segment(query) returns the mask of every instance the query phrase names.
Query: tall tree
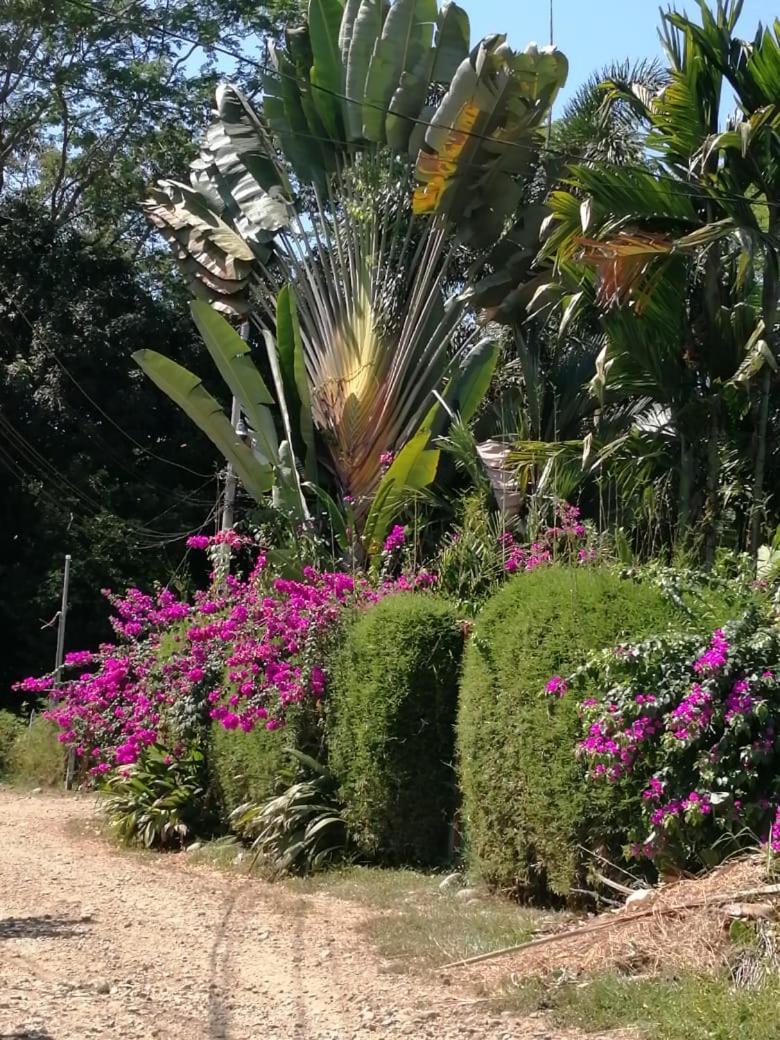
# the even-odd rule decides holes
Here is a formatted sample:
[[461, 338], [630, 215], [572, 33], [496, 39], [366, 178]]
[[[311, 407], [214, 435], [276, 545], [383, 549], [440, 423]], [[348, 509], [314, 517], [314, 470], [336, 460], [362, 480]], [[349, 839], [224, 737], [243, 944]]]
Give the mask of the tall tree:
[[86, 230], [125, 239], [130, 229], [140, 236], [145, 226], [136, 209], [148, 184], [162, 172], [183, 171], [194, 154], [193, 140], [208, 111], [219, 63], [229, 62], [238, 81], [250, 85], [256, 80], [256, 62], [262, 59], [263, 38], [278, 31], [297, 9], [297, 0], [270, 0], [265, 5], [242, 0], [139, 0], [6, 0], [0, 22], [0, 192], [32, 191], [58, 225], [79, 218]]
[[0, 528], [4, 534], [0, 544], [0, 619], [5, 647], [0, 662], [0, 698], [19, 673], [50, 667], [54, 633], [40, 628], [57, 610], [63, 554], [74, 556], [68, 641], [70, 649], [108, 637], [99, 589], [169, 579], [184, 558], [186, 533], [201, 526], [214, 511], [219, 460], [203, 438], [166, 406], [128, 358], [131, 352], [151, 342], [164, 342], [175, 357], [190, 356], [200, 348], [189, 322], [146, 290], [133, 267], [117, 249], [88, 241], [78, 230], [58, 228], [45, 210], [17, 203], [0, 208]]
[[[614, 103], [632, 106], [647, 126], [653, 168], [578, 165], [572, 171], [570, 188], [552, 195], [553, 225], [545, 250], [555, 259], [563, 283], [579, 282], [579, 291], [568, 299], [567, 320], [573, 307], [596, 303], [607, 337], [592, 386], [603, 402], [642, 398], [654, 402], [656, 430], [666, 445], [677, 444], [679, 470], [677, 532], [687, 539], [693, 521], [700, 521], [706, 560], [713, 561], [719, 526], [722, 468], [729, 443], [742, 447], [743, 424], [733, 393], [761, 373], [763, 399], [752, 415], [756, 428], [750, 545], [757, 549], [756, 509], [762, 499], [771, 372], [778, 367], [775, 352], [767, 345], [777, 323], [777, 175], [780, 122], [776, 86], [780, 71], [780, 22], [773, 32], [761, 29], [752, 42], [735, 36], [740, 0], [720, 0], [714, 13], [701, 1], [701, 24], [671, 11], [664, 16], [664, 40], [669, 63], [669, 83], [654, 94], [629, 83], [611, 83]], [[741, 110], [736, 122], [722, 134], [720, 116], [726, 80], [733, 84]]]

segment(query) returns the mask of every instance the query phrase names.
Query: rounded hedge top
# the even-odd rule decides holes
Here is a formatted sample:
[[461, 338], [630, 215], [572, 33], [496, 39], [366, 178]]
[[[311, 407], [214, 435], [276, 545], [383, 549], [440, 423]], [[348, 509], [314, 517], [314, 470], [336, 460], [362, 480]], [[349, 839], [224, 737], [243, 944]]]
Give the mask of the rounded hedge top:
[[365, 854], [386, 863], [437, 863], [446, 856], [448, 831], [456, 800], [455, 774], [452, 766], [458, 678], [462, 649], [462, 633], [454, 605], [429, 594], [409, 593], [389, 596], [356, 617], [333, 661], [327, 701], [329, 764], [338, 779], [350, 827], [358, 848]]
[[681, 624], [681, 616], [652, 585], [625, 580], [609, 569], [553, 566], [522, 575], [510, 582], [489, 602], [479, 619], [465, 657], [458, 728], [459, 760], [469, 855], [477, 873], [499, 888], [527, 896], [567, 895], [583, 882], [584, 861], [580, 843], [595, 852], [613, 856], [620, 847], [619, 819], [625, 807], [612, 804], [613, 792], [586, 786], [583, 767], [574, 754], [578, 732], [577, 706], [570, 697], [559, 701], [544, 691], [550, 676], [571, 674], [591, 652], [620, 642], [624, 638], [633, 640], [665, 631], [671, 622]]

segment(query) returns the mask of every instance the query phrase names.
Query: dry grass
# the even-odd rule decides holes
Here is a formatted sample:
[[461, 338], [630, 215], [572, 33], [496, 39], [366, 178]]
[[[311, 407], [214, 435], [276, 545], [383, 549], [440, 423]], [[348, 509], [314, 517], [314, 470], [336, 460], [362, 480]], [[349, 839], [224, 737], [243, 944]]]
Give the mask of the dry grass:
[[[698, 879], [681, 880], [656, 888], [649, 903], [640, 904], [639, 909], [651, 911], [645, 916], [630, 920], [631, 908], [607, 913], [583, 923], [555, 943], [516, 952], [495, 960], [458, 969], [480, 977], [485, 984], [509, 973], [516, 979], [531, 976], [562, 975], [568, 977], [595, 976], [613, 971], [628, 975], [656, 975], [663, 972], [717, 972], [729, 966], [735, 948], [730, 935], [731, 919], [723, 906], [724, 897], [733, 895], [736, 902], [741, 892], [760, 888], [768, 883], [766, 857], [757, 854], [735, 860]], [[603, 924], [607, 927], [588, 933], [587, 926]]]
[[438, 967], [452, 960], [499, 949], [505, 946], [524, 942], [540, 929], [567, 918], [563, 915], [524, 909], [514, 903], [480, 892], [479, 898], [465, 902], [451, 894], [444, 894], [438, 890], [442, 877], [405, 870], [385, 870], [362, 867], [351, 868], [286, 883], [298, 892], [316, 893], [344, 900], [374, 911], [361, 928], [392, 968], [401, 971], [419, 971]]

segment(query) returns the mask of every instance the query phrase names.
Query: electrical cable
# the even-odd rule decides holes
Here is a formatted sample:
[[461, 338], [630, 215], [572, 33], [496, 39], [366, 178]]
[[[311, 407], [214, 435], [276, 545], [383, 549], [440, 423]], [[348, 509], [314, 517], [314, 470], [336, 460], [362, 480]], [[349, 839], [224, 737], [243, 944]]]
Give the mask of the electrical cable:
[[[334, 98], [388, 115], [400, 115], [389, 108], [363, 99], [359, 100], [320, 84], [314, 84], [290, 73], [284, 73], [265, 62], [260, 62], [223, 45], [211, 43], [204, 47], [200, 42], [159, 24], [147, 21], [147, 26], [153, 31], [183, 43], [216, 51], [264, 72], [292, 81], [299, 87], [318, 91]], [[679, 190], [680, 182], [675, 178], [646, 166], [631, 164], [620, 164], [620, 170], [634, 170], [644, 174], [655, 173], [656, 179], [665, 179], [678, 188], [678, 193], [698, 199], [710, 197], [703, 192], [685, 192]], [[540, 148], [520, 142], [503, 141], [497, 142], [508, 148], [529, 151], [543, 155], [552, 154], [571, 162], [571, 156], [563, 149], [555, 149], [548, 146]], [[769, 207], [769, 202], [740, 193], [721, 192], [718, 197]], [[457, 134], [493, 144], [497, 143], [494, 137], [467, 130], [457, 130]], [[100, 8], [83, 0], [65, 0], [71, 5], [94, 14], [100, 12]], [[329, 138], [321, 138], [295, 131], [293, 136], [318, 139], [328, 143], [354, 147], [356, 142], [344, 142]], [[409, 122], [428, 128], [434, 126], [443, 129], [429, 120], [403, 115]]]

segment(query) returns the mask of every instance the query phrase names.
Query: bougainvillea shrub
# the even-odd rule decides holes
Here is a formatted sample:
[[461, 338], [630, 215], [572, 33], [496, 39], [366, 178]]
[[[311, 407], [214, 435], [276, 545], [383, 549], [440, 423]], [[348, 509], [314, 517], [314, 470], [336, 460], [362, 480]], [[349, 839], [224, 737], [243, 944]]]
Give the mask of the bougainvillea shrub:
[[714, 631], [706, 642], [691, 635], [666, 636], [601, 652], [569, 679], [554, 675], [546, 684], [549, 698], [576, 698], [584, 730], [576, 752], [585, 764], [592, 784], [632, 786], [639, 792], [639, 810], [627, 826], [631, 854], [665, 864], [714, 863], [739, 846], [764, 841], [780, 853], [780, 630], [774, 620], [754, 608], [738, 620]]
[[[73, 748], [88, 774], [96, 776], [136, 762], [144, 748], [161, 743], [177, 756], [200, 734], [209, 718], [229, 730], [275, 729], [284, 725], [289, 707], [308, 699], [318, 701], [325, 694], [324, 646], [345, 613], [395, 591], [431, 585], [431, 575], [411, 579], [405, 576], [371, 585], [368, 580], [339, 572], [322, 573], [305, 567], [299, 581], [272, 576], [263, 553], [258, 552], [244, 577], [226, 574], [208, 590], [197, 593], [191, 603], [179, 599], [167, 588], [153, 595], [132, 588], [122, 597], [106, 593], [113, 609], [112, 625], [118, 639], [94, 652], [80, 651], [65, 656], [66, 680], [58, 686], [53, 675], [22, 680], [18, 690], [47, 697], [52, 705], [46, 714], [59, 726], [61, 743]], [[210, 539], [201, 535], [190, 540], [190, 548], [208, 550], [215, 556], [225, 548], [249, 552], [248, 540], [230, 531]]]
[[555, 518], [553, 525], [542, 525], [536, 539], [527, 545], [519, 544], [511, 530], [503, 533], [500, 539], [504, 554], [504, 568], [507, 573], [530, 572], [540, 567], [558, 562], [576, 562], [582, 564], [595, 561], [597, 554], [596, 548], [588, 543], [588, 532], [582, 520], [579, 508], [566, 502], [559, 501], [554, 504]]

